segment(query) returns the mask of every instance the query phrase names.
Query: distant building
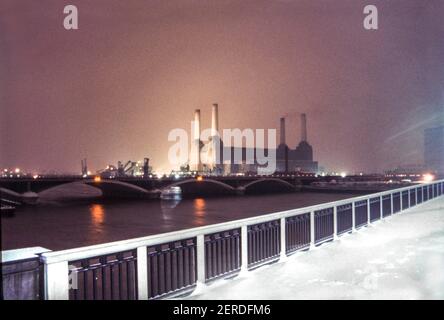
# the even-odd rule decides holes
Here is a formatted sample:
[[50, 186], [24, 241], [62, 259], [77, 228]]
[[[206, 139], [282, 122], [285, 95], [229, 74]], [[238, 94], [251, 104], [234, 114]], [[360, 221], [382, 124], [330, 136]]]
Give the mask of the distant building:
[[444, 173], [444, 126], [440, 126], [438, 127], [430, 128], [425, 130], [424, 135], [424, 162], [426, 169], [434, 171], [438, 173]]
[[[286, 143], [285, 122], [285, 118], [280, 118], [280, 143], [276, 150], [270, 150], [268, 149], [224, 146], [224, 142], [217, 136], [218, 128], [218, 105], [214, 103], [212, 111], [212, 136], [207, 149], [208, 153], [202, 152], [202, 149], [205, 145], [199, 140], [200, 134], [200, 110], [195, 110], [195, 116], [193, 134], [193, 139], [194, 143], [191, 152], [191, 158], [195, 164], [193, 170], [201, 172], [212, 172], [220, 174], [256, 174], [263, 165], [258, 164], [262, 161], [257, 161], [260, 157], [269, 155], [269, 150], [276, 153], [276, 173], [300, 172], [309, 173], [317, 173], [318, 169], [318, 163], [313, 160], [313, 151], [312, 147], [307, 140], [307, 122], [305, 113], [301, 115], [301, 140], [295, 149], [290, 149]], [[216, 159], [223, 160], [223, 163], [216, 164]], [[241, 156], [235, 162], [235, 155]]]
[[297, 171], [301, 172], [314, 173], [318, 173], [318, 163], [313, 160], [313, 149], [307, 140], [307, 125], [306, 114], [301, 114], [301, 140], [295, 149], [290, 149], [286, 143], [285, 130], [285, 118], [281, 118], [280, 123], [280, 132], [281, 140], [276, 152], [277, 156], [277, 172], [293, 172]]
[[[295, 149], [290, 149], [286, 143], [285, 118], [280, 118], [280, 143], [276, 150], [276, 173], [288, 173], [292, 172], [313, 173], [318, 173], [318, 163], [313, 160], [313, 151], [312, 147], [307, 141], [307, 133], [306, 114], [301, 114], [301, 141]], [[223, 155], [231, 154], [231, 160], [229, 164], [223, 164], [222, 174], [237, 174], [241, 173], [248, 174], [256, 174], [260, 166], [257, 161], [258, 155], [268, 155], [269, 149], [251, 148], [224, 147], [221, 141], [221, 149]], [[242, 163], [235, 163], [233, 155], [237, 152], [242, 155]]]
[[392, 178], [407, 179], [417, 180], [423, 177], [423, 175], [427, 173], [429, 171], [422, 165], [418, 165], [412, 164], [410, 165], [405, 165], [394, 168], [385, 172], [385, 176], [388, 178]]

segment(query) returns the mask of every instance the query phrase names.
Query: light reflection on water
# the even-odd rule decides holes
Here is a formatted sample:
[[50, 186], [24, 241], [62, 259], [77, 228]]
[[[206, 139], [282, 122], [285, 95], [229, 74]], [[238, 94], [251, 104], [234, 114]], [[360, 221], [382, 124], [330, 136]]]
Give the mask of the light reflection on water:
[[102, 227], [100, 226], [104, 223], [105, 217], [105, 210], [103, 205], [101, 204], [94, 204], [90, 206], [91, 221], [93, 225], [93, 226], [98, 227]]
[[205, 199], [201, 198], [197, 198], [193, 200], [194, 214], [194, 223], [200, 226], [205, 224], [206, 210], [206, 203]]
[[173, 214], [176, 207], [180, 204], [181, 200], [181, 199], [180, 195], [175, 198], [166, 200], [162, 199], [161, 198], [160, 204], [163, 220], [171, 220], [174, 218], [174, 214]]
[[106, 232], [104, 224], [105, 218], [105, 207], [101, 204], [92, 204], [89, 208], [91, 220], [91, 224], [88, 230], [90, 231], [86, 234], [89, 242], [93, 243], [102, 242], [104, 238]]

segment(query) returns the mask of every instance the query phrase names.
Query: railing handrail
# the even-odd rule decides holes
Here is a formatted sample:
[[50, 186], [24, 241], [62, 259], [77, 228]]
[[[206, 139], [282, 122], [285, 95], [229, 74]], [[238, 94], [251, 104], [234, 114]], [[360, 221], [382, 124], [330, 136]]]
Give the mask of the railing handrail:
[[50, 252], [51, 250], [41, 247], [28, 247], [30, 248], [15, 249], [2, 251], [1, 254], [1, 258], [0, 262], [1, 264], [12, 263], [20, 261], [22, 261], [39, 257], [39, 255], [45, 252]]
[[240, 228], [244, 226], [251, 225], [298, 215], [323, 209], [369, 199], [426, 186], [444, 182], [444, 179], [435, 181], [420, 183], [401, 188], [393, 189], [335, 201], [294, 209], [265, 214], [263, 215], [230, 221], [198, 227], [141, 237], [76, 248], [49, 252], [41, 254], [43, 261], [47, 264], [65, 261], [72, 261], [94, 257], [124, 251], [132, 250], [144, 246], [149, 246], [196, 237], [200, 235], [205, 235]]

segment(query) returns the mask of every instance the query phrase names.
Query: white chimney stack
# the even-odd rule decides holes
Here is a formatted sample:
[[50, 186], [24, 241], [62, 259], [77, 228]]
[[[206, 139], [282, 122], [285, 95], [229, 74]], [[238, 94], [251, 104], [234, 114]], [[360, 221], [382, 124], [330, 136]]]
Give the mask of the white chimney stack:
[[307, 140], [307, 125], [306, 114], [304, 113], [302, 114], [301, 115], [301, 140], [302, 142], [306, 142]]
[[212, 112], [211, 133], [211, 143], [210, 154], [211, 168], [214, 170], [220, 162], [219, 155], [220, 139], [220, 135], [218, 131], [219, 129], [218, 124], [219, 126], [218, 111], [218, 105], [219, 104], [215, 103], [212, 106]]
[[194, 118], [194, 131], [193, 136], [194, 134], [194, 156], [195, 164], [196, 168], [195, 169], [196, 171], [200, 171], [200, 163], [201, 165], [200, 155], [200, 109], [196, 109], [195, 111]]
[[218, 135], [218, 104], [216, 103], [214, 103], [212, 107], [212, 125], [211, 130], [212, 128], [211, 136], [215, 136]]
[[200, 109], [196, 109], [195, 111], [194, 118], [194, 130], [193, 137], [194, 135], [194, 140], [200, 140]]

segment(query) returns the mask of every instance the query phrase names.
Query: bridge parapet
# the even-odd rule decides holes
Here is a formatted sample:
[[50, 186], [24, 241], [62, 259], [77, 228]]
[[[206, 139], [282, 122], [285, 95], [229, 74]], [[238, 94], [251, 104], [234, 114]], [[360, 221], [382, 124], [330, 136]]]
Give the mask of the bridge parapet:
[[26, 192], [31, 192], [39, 193], [48, 191], [59, 187], [77, 183], [86, 184], [101, 190], [104, 197], [110, 197], [158, 198], [162, 190], [177, 186], [181, 188], [184, 195], [197, 195], [202, 196], [216, 194], [243, 194], [246, 192], [252, 192], [255, 190], [259, 192], [291, 191], [302, 182], [291, 175], [281, 175], [276, 177], [270, 176], [222, 176], [218, 177], [208, 176], [201, 176], [181, 178], [178, 179], [169, 177], [160, 179], [154, 178], [147, 179], [135, 178], [101, 179], [96, 179], [78, 177], [44, 178], [35, 179], [31, 178], [1, 180], [1, 187], [10, 192], [14, 192], [19, 195], [23, 195]]

